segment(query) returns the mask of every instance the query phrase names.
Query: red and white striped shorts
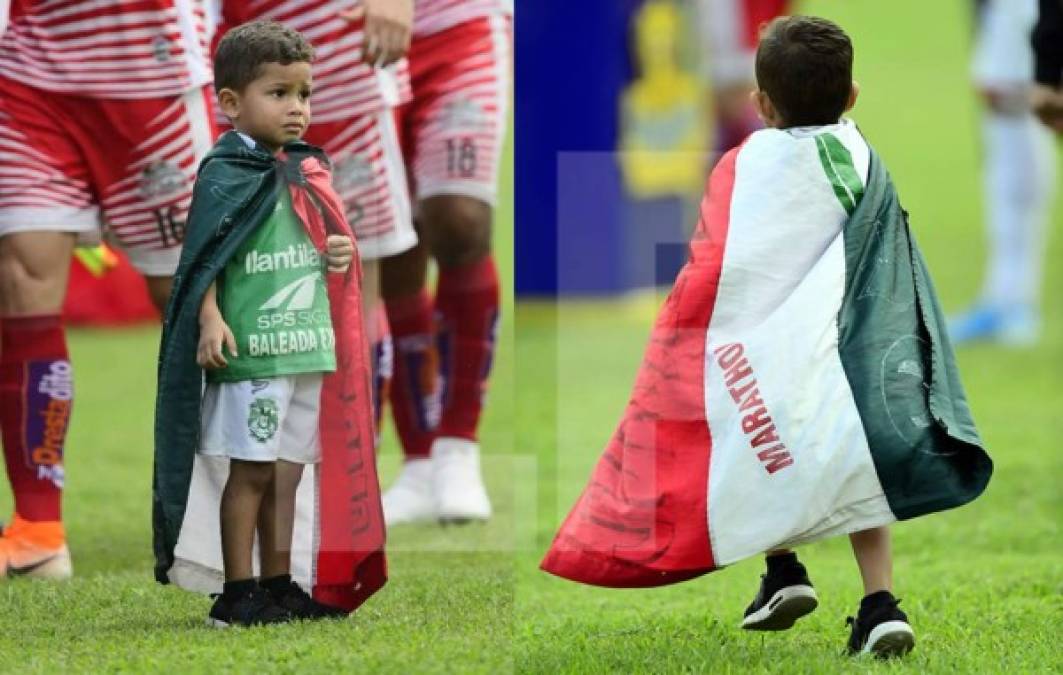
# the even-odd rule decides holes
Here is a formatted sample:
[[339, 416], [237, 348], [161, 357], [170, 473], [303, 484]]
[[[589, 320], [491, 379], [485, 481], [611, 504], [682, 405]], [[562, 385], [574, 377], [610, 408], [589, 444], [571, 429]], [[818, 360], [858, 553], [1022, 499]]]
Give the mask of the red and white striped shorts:
[[332, 163], [333, 186], [345, 204], [346, 214], [355, 234], [361, 259], [370, 260], [392, 256], [412, 248], [418, 240], [414, 229], [406, 176], [396, 123], [394, 109], [386, 108], [377, 113], [363, 115], [341, 122], [312, 123], [304, 137], [305, 141], [324, 149]]
[[707, 65], [712, 83], [715, 87], [754, 82], [754, 60], [761, 27], [775, 18], [788, 12], [793, 4], [793, 0], [697, 0], [696, 5], [698, 10], [700, 42], [708, 46]]
[[174, 97], [128, 100], [91, 99], [43, 91], [0, 76], [0, 236], [23, 231], [62, 231], [79, 233], [82, 244], [99, 241], [102, 223], [128, 254], [132, 263], [145, 275], [166, 277], [176, 270], [196, 168], [213, 143], [214, 127], [210, 113], [209, 86]]
[[414, 188], [413, 193], [420, 199], [441, 194], [463, 194], [494, 204], [497, 191], [497, 176], [506, 126], [511, 77], [511, 23], [505, 16], [490, 16], [464, 22], [434, 34], [415, 38], [408, 55], [413, 99], [402, 111], [404, 149]]

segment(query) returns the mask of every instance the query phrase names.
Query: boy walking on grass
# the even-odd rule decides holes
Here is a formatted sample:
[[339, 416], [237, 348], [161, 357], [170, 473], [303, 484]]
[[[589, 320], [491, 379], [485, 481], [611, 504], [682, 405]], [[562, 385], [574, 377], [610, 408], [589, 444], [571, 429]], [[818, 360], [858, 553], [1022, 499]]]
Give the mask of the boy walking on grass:
[[[188, 225], [189, 236], [164, 330], [157, 432], [161, 437], [156, 465], [156, 549], [161, 573], [182, 586], [196, 587], [189, 579], [204, 563], [187, 553], [197, 547], [181, 538], [209, 536], [190, 523], [195, 511], [184, 503], [199, 490], [185, 482], [181, 490], [167, 487], [189, 467], [189, 449], [198, 453], [194, 471], [220, 465], [228, 469], [218, 507], [224, 585], [209, 614], [209, 623], [219, 627], [343, 616], [383, 583], [381, 512], [372, 456], [372, 432], [366, 349], [359, 310], [359, 274], [355, 246], [338, 197], [331, 188], [324, 154], [300, 141], [310, 122], [312, 48], [302, 35], [275, 22], [253, 22], [233, 29], [219, 42], [214, 63], [218, 104], [235, 129], [223, 135], [200, 169]], [[316, 559], [308, 565], [313, 597], [291, 579], [297, 491], [309, 464], [317, 478], [319, 502], [306, 510], [323, 516], [309, 537], [318, 544]], [[206, 371], [196, 443], [175, 443], [165, 417], [197, 391], [176, 381], [195, 364]], [[378, 540], [365, 550], [349, 538], [368, 531]], [[253, 556], [256, 539], [259, 565], [256, 579]], [[199, 331], [185, 332], [194, 316]]]
[[834, 535], [849, 534], [865, 590], [848, 642], [849, 653], [906, 654], [914, 645], [914, 632], [893, 594], [889, 523], [964, 504], [982, 493], [993, 470], [972, 422], [930, 278], [884, 166], [845, 112], [854, 106], [859, 89], [852, 79], [853, 45], [840, 27], [824, 19], [798, 16], [775, 19], [764, 31], [757, 51], [755, 104], [766, 126], [723, 157], [710, 177], [689, 259], [656, 323], [628, 408], [585, 492], [562, 527], [542, 566], [549, 572], [581, 582], [614, 587], [658, 586], [685, 580], [767, 551], [767, 573], [741, 624], [748, 630], [785, 630], [819, 604], [806, 570], [789, 547]]

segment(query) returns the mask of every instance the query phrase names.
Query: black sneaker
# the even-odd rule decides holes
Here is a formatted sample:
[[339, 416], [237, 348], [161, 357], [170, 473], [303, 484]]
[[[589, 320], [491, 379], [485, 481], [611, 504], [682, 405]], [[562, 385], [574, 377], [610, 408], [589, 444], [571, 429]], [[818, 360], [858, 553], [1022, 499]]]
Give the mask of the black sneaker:
[[848, 617], [847, 622], [852, 628], [848, 644], [848, 654], [873, 654], [878, 657], [901, 656], [911, 651], [915, 644], [914, 634], [905, 613], [898, 608], [899, 599], [894, 598], [887, 590], [868, 596], [863, 600], [857, 618]]
[[208, 615], [207, 625], [217, 628], [226, 628], [232, 625], [244, 626], [244, 627], [288, 622], [292, 618], [288, 610], [281, 607], [261, 588], [256, 587], [234, 600], [226, 600], [224, 594], [215, 594], [215, 602]]
[[273, 600], [281, 607], [288, 611], [293, 619], [305, 619], [309, 620], [343, 618], [350, 614], [345, 610], [321, 603], [315, 600], [297, 584], [289, 579], [286, 584], [275, 584], [268, 589]]
[[818, 598], [807, 575], [805, 567], [799, 562], [794, 554], [789, 554], [769, 563], [768, 573], [762, 576], [762, 581], [756, 597], [745, 611], [741, 627], [747, 630], [776, 631], [790, 629], [796, 620], [813, 611], [818, 606]]

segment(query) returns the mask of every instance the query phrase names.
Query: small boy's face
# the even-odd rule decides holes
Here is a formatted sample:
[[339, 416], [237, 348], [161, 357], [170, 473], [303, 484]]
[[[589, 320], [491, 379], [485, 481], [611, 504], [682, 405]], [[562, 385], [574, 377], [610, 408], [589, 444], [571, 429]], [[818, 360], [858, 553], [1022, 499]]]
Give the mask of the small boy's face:
[[310, 123], [310, 99], [312, 84], [310, 63], [296, 62], [285, 65], [273, 62], [262, 65], [260, 75], [239, 92], [224, 88], [218, 93], [219, 104], [236, 129], [250, 136], [273, 152], [279, 150], [284, 144], [301, 138]]

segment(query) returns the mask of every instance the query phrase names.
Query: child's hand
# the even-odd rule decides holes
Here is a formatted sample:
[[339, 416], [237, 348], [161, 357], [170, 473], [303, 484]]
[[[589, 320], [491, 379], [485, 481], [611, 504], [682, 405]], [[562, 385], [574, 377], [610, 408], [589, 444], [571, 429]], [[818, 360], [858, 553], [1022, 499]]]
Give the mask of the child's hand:
[[329, 272], [346, 272], [354, 255], [354, 244], [350, 237], [339, 235], [329, 235], [326, 241], [326, 256]]
[[196, 361], [199, 366], [206, 369], [216, 369], [226, 367], [227, 361], [222, 352], [222, 345], [226, 346], [233, 357], [237, 356], [236, 342], [232, 331], [219, 314], [201, 319], [200, 336], [197, 352]]

